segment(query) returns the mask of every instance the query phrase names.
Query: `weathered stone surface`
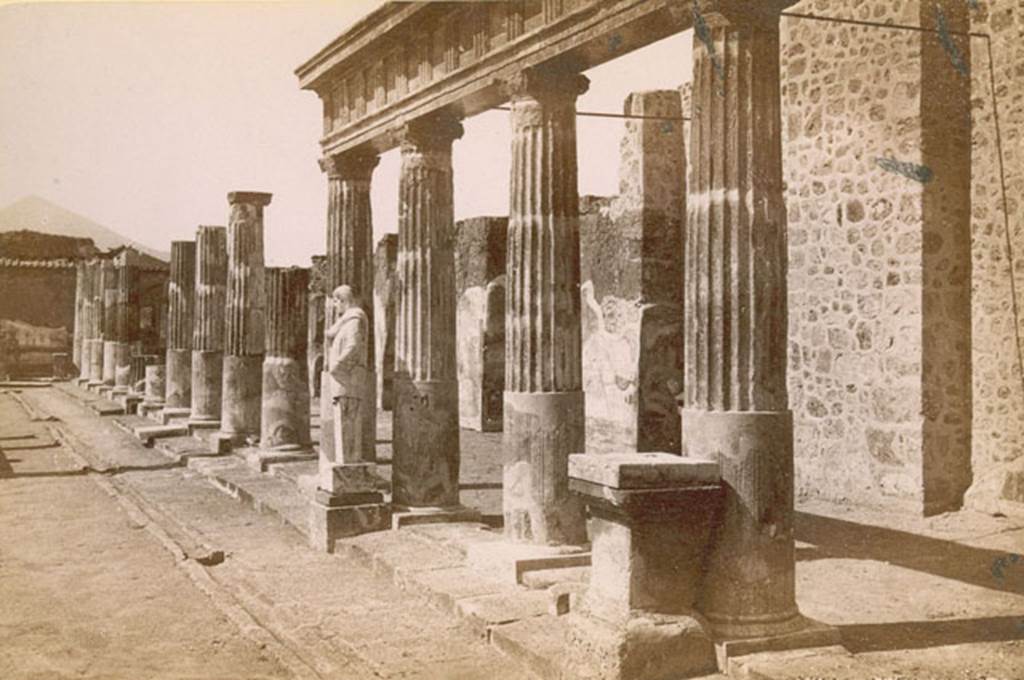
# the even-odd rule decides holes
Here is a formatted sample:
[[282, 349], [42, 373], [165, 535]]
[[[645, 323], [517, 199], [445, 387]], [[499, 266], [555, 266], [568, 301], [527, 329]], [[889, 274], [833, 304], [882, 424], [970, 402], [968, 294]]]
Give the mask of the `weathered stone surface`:
[[711, 460], [700, 460], [667, 453], [611, 453], [602, 455], [586, 454], [573, 454], [569, 456], [569, 477], [619, 489], [640, 489], [682, 486], [720, 482], [719, 464]]
[[395, 340], [397, 309], [397, 284], [396, 275], [398, 244], [398, 234], [385, 234], [378, 243], [374, 255], [374, 338], [375, 364], [377, 368], [377, 409], [392, 411], [394, 403], [394, 384]]
[[[370, 179], [379, 159], [372, 153], [355, 152], [342, 156], [321, 158], [320, 164], [328, 179], [327, 252], [326, 297], [339, 285], [348, 285], [358, 293], [370, 323], [368, 343], [374, 347], [374, 331], [372, 239], [373, 229], [370, 196]], [[375, 460], [376, 408], [363, 408], [362, 413], [362, 433], [363, 459], [369, 461]], [[320, 450], [334, 450], [333, 408], [324, 408], [324, 400], [329, 404], [329, 398], [324, 396], [321, 403], [320, 416]], [[368, 404], [376, 404], [376, 378], [371, 351]], [[325, 327], [329, 328], [336, 321], [332, 307], [325, 312]], [[331, 379], [325, 371], [321, 379], [322, 385]], [[325, 358], [329, 350], [325, 346], [324, 352]]]
[[310, 547], [330, 553], [334, 552], [337, 539], [354, 536], [364, 533], [386, 529], [390, 524], [390, 506], [380, 503], [335, 507], [329, 507], [315, 502], [310, 505], [309, 540]]
[[310, 403], [306, 357], [309, 270], [300, 268], [268, 268], [266, 272], [267, 320], [266, 355], [263, 362], [262, 380], [261, 449], [311, 449], [310, 428]]
[[73, 333], [72, 355], [71, 360], [73, 364], [81, 369], [83, 365], [81, 360], [82, 354], [82, 345], [84, 340], [85, 320], [84, 303], [86, 292], [86, 284], [88, 264], [85, 260], [79, 260], [76, 264], [75, 297], [75, 311]]
[[99, 350], [100, 358], [98, 370], [92, 377], [93, 382], [101, 383], [107, 385], [114, 385], [113, 347], [109, 345], [113, 340], [116, 324], [116, 298], [117, 272], [113, 260], [108, 258], [101, 261], [100, 270], [100, 282], [98, 290], [97, 308], [101, 310], [99, 320], [99, 331], [96, 337], [100, 339], [101, 345]]
[[258, 437], [260, 432], [262, 363], [265, 346], [264, 209], [271, 201], [271, 193], [233, 192], [227, 195], [230, 208], [227, 238], [228, 264], [221, 418], [221, 432], [235, 441]]
[[681, 120], [682, 111], [677, 91], [632, 92], [624, 104], [625, 114], [663, 119], [629, 119], [620, 146], [620, 194], [610, 200], [587, 197], [581, 202], [582, 375], [587, 399], [587, 451], [620, 451], [626, 449], [679, 452], [679, 421], [675, 399], [682, 386], [683, 358], [683, 239], [685, 208], [685, 148]]
[[166, 387], [166, 372], [164, 364], [152, 364], [145, 367], [145, 391], [144, 393], [145, 403], [154, 405], [163, 404]]
[[192, 315], [194, 302], [196, 246], [194, 241], [174, 241], [171, 245], [171, 269], [168, 287], [168, 339], [166, 363], [167, 367], [165, 403], [170, 408], [188, 408], [191, 402], [191, 371]]
[[190, 424], [210, 424], [219, 422], [222, 406], [223, 357], [227, 270], [226, 228], [219, 226], [200, 226], [196, 231], [195, 298], [191, 362], [191, 403]]
[[584, 416], [580, 360], [579, 233], [575, 119], [575, 98], [586, 89], [588, 81], [582, 75], [528, 71], [509, 82], [512, 114], [512, 151], [506, 307], [506, 367], [504, 413], [504, 444], [505, 454], [503, 503], [506, 533], [512, 539], [543, 543], [579, 543], [586, 539], [582, 505], [568, 494], [567, 454], [583, 450]]
[[455, 233], [455, 265], [457, 361], [459, 384], [459, 414], [461, 427], [482, 431], [500, 431], [503, 423], [502, 409], [505, 365], [505, 266], [507, 242], [507, 217], [476, 217], [457, 222]]
[[98, 272], [96, 259], [79, 262], [81, 269], [81, 283], [79, 313], [76, 325], [79, 349], [76, 363], [79, 367], [79, 377], [87, 381], [90, 377], [90, 341], [95, 337], [94, 318], [94, 291]]
[[399, 241], [397, 261], [398, 310], [397, 315], [393, 460], [393, 503], [402, 506], [453, 506], [458, 504], [459, 447], [458, 400], [455, 342], [454, 233], [451, 145], [462, 133], [461, 124], [449, 117], [416, 121], [405, 128], [400, 179]]

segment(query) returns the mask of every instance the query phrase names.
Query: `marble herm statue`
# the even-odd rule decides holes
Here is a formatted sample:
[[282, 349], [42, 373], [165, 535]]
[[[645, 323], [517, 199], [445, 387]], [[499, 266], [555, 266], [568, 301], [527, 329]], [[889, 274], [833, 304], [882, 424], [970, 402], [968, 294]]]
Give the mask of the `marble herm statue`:
[[330, 304], [334, 304], [337, 311], [337, 320], [326, 332], [330, 348], [328, 359], [328, 372], [331, 377], [330, 383], [334, 420], [335, 462], [355, 462], [361, 458], [362, 448], [360, 418], [366, 394], [368, 376], [368, 319], [360, 304], [358, 294], [349, 285], [340, 285], [332, 292]]

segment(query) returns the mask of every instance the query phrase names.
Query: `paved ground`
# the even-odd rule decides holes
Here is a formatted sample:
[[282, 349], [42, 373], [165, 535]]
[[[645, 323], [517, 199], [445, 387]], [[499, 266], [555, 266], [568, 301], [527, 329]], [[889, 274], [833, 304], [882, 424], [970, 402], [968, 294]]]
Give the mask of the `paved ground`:
[[[257, 513], [215, 489], [190, 469], [175, 466], [54, 388], [19, 394], [27, 404], [59, 418], [59, 423], [32, 422], [10, 395], [0, 395], [0, 582], [0, 678], [112, 677], [265, 678], [290, 677], [369, 678], [520, 678], [516, 665], [461, 627], [455, 618], [419, 601], [349, 558], [312, 553], [275, 515]], [[928, 519], [806, 500], [797, 505], [797, 573], [800, 608], [806, 615], [839, 627], [851, 656], [819, 653], [748, 657], [745, 670], [773, 679], [1024, 680], [1024, 520], [959, 512]], [[500, 512], [500, 437], [463, 431], [463, 501], [493, 516]], [[67, 447], [56, 446], [47, 426], [59, 426], [96, 469], [116, 468], [117, 474], [80, 474]], [[379, 457], [388, 460], [389, 422], [381, 421]]]
[[[452, 618], [397, 589], [391, 582], [342, 557], [308, 551], [295, 532], [278, 524], [271, 516], [254, 514], [184, 468], [168, 468], [164, 457], [142, 450], [126, 435], [54, 390], [25, 391], [23, 399], [55, 415], [89, 453], [93, 467], [132, 466], [113, 476], [79, 474], [67, 449], [54, 443], [44, 423], [33, 423], [9, 395], [0, 395], [0, 437], [34, 433], [35, 439], [0, 439], [0, 527], [0, 677], [5, 678], [484, 678], [523, 677], [498, 651], [469, 635]], [[45, 447], [24, 450], [23, 441]]]

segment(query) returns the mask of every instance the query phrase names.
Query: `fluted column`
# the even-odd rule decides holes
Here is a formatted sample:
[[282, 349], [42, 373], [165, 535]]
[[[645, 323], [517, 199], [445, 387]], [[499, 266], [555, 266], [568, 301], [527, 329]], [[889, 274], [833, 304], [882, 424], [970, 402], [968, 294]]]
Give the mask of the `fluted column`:
[[167, 332], [165, 408], [178, 409], [189, 409], [191, 404], [191, 358], [192, 320], [195, 274], [195, 259], [196, 249], [194, 241], [173, 241], [171, 245], [170, 275], [168, 285], [168, 321]]
[[394, 504], [415, 508], [458, 506], [459, 463], [458, 382], [456, 369], [452, 142], [462, 136], [462, 124], [448, 116], [434, 116], [413, 122], [404, 129], [399, 194], [399, 239], [396, 272], [397, 294], [395, 392], [392, 477]]
[[718, 458], [728, 495], [716, 530], [699, 607], [720, 636], [769, 635], [799, 624], [794, 583], [793, 500], [793, 431], [786, 390], [787, 294], [786, 214], [783, 198], [779, 66], [779, 17], [777, 11], [751, 16], [714, 15], [706, 17], [710, 40], [694, 39], [692, 149], [685, 256], [685, 384], [682, 413], [682, 448], [685, 456]]
[[139, 270], [135, 263], [131, 261], [131, 254], [126, 250], [117, 266], [117, 283], [115, 304], [116, 312], [113, 346], [115, 393], [127, 393], [131, 386], [131, 360], [132, 348], [139, 338], [139, 324], [138, 320], [140, 299], [139, 282]]
[[512, 149], [506, 278], [506, 372], [504, 402], [504, 447], [503, 504], [506, 536], [515, 540], [543, 543], [579, 544], [586, 540], [583, 506], [568, 490], [568, 455], [584, 449], [584, 398], [581, 386], [580, 268], [575, 101], [589, 86], [584, 75], [527, 71], [509, 84], [511, 97]]
[[95, 333], [93, 320], [94, 292], [97, 274], [96, 260], [83, 261], [83, 271], [81, 295], [81, 333], [78, 364], [80, 369], [79, 378], [86, 380], [90, 379], [90, 355], [91, 345]]
[[113, 293], [116, 282], [114, 263], [109, 259], [104, 258], [100, 261], [98, 269], [97, 284], [94, 290], [93, 304], [94, 308], [94, 334], [90, 349], [90, 383], [94, 385], [107, 384], [113, 384], [113, 373], [110, 374], [110, 382], [107, 383], [104, 343], [108, 336], [111, 317], [108, 303], [112, 304], [112, 297], [108, 297], [107, 290]]
[[[327, 254], [326, 295], [328, 299], [338, 285], [348, 285], [358, 292], [369, 321], [367, 344], [373, 347], [373, 306], [372, 217], [370, 197], [370, 184], [372, 173], [379, 160], [375, 154], [363, 152], [351, 152], [347, 154], [321, 159], [320, 164], [328, 179]], [[376, 422], [375, 396], [376, 390], [376, 376], [372, 351], [369, 357], [366, 405], [362, 410], [362, 461], [375, 462]], [[320, 419], [321, 429], [320, 437], [321, 451], [334, 451], [333, 412], [330, 389], [321, 389]], [[333, 306], [328, 305], [325, 310], [325, 327], [330, 327], [336, 319]], [[329, 350], [325, 339], [323, 385], [327, 385], [330, 378], [326, 371]]]
[[308, 384], [308, 369], [306, 357], [309, 269], [293, 268], [266, 268], [266, 355], [263, 362], [262, 377], [261, 449], [278, 450], [298, 450], [311, 448], [310, 429], [310, 398]]
[[222, 405], [223, 356], [227, 274], [227, 229], [221, 226], [199, 226], [196, 233], [196, 254], [191, 366], [191, 408], [189, 424], [200, 427], [219, 427]]
[[227, 238], [228, 261], [221, 422], [221, 432], [237, 443], [260, 435], [262, 368], [265, 334], [264, 240], [264, 209], [271, 201], [271, 193], [233, 192], [228, 194], [230, 209]]
[[81, 353], [84, 334], [84, 306], [87, 262], [80, 260], [76, 262], [75, 308], [73, 332], [72, 363], [81, 371], [82, 366]]

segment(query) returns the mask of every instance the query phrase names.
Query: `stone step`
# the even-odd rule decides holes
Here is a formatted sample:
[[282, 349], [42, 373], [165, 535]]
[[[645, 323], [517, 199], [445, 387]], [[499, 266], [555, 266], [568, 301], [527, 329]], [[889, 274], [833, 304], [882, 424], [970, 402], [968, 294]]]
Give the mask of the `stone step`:
[[152, 448], [176, 462], [186, 461], [198, 457], [208, 457], [217, 455], [211, 449], [210, 445], [197, 438], [185, 435], [157, 439]]
[[99, 398], [88, 402], [88, 407], [101, 416], [123, 415], [125, 412], [124, 407], [118, 403], [105, 398]]
[[524, 586], [533, 589], [547, 589], [557, 584], [568, 583], [574, 583], [585, 584], [589, 582], [591, 568], [587, 566], [578, 566], [555, 569], [543, 569], [525, 572], [522, 576], [521, 581]]

